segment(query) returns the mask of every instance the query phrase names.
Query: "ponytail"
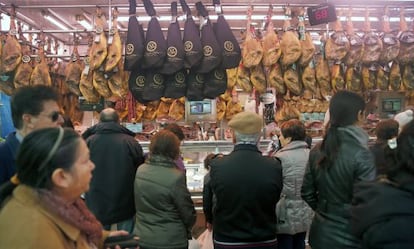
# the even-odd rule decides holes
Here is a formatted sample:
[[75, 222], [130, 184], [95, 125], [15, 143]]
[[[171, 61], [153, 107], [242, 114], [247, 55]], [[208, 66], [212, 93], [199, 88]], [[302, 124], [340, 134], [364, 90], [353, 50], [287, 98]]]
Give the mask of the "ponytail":
[[318, 166], [325, 169], [330, 167], [334, 161], [335, 157], [336, 158], [341, 141], [338, 135], [338, 126], [336, 125], [331, 124], [328, 129], [328, 130], [325, 135], [321, 145], [321, 149], [320, 150], [322, 154], [322, 156], [318, 162]]

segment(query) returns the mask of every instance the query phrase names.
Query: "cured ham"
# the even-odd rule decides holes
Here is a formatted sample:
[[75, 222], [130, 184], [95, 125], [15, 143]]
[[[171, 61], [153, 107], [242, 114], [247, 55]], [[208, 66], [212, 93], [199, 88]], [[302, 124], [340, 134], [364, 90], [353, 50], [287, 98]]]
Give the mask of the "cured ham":
[[38, 55], [36, 58], [36, 64], [32, 72], [30, 80], [30, 85], [45, 85], [50, 86], [52, 85], [52, 81], [49, 73], [49, 69], [45, 55], [43, 45], [43, 41], [39, 46]]
[[352, 9], [348, 11], [346, 27], [348, 39], [350, 44], [350, 48], [346, 56], [345, 61], [344, 61], [346, 65], [351, 66], [352, 66], [360, 62], [362, 58], [363, 53], [364, 43], [361, 37], [354, 32], [353, 24], [351, 19], [352, 15]]
[[332, 60], [338, 62], [343, 60], [347, 54], [350, 48], [350, 44], [348, 39], [344, 31], [339, 17], [336, 21], [335, 24], [334, 33], [326, 40], [325, 49], [325, 55], [327, 60]]
[[365, 34], [363, 38], [364, 44], [364, 48], [362, 58], [362, 62], [366, 64], [368, 64], [379, 61], [380, 56], [383, 48], [382, 42], [378, 35], [371, 30], [371, 27], [369, 17], [369, 13], [368, 8], [365, 12], [365, 22], [364, 26]]
[[316, 49], [311, 36], [309, 32], [306, 32], [305, 27], [304, 21], [305, 19], [304, 8], [301, 8], [300, 11], [298, 18], [299, 19], [299, 23], [298, 27], [299, 31], [299, 38], [301, 45], [302, 51], [301, 56], [299, 60], [299, 64], [303, 67], [307, 66], [312, 59], [314, 55]]
[[12, 13], [10, 17], [10, 29], [5, 42], [3, 46], [1, 55], [2, 67], [2, 73], [8, 73], [14, 71], [19, 64], [20, 64], [22, 57], [22, 50], [21, 46], [16, 37], [17, 31], [15, 24], [15, 13]]
[[76, 95], [80, 96], [81, 94], [79, 87], [80, 81], [81, 76], [83, 68], [84, 67], [80, 59], [80, 57], [78, 53], [78, 48], [76, 43], [73, 49], [71, 57], [71, 61], [68, 64], [65, 70], [65, 82], [70, 91]]
[[107, 48], [108, 47], [107, 43], [107, 39], [105, 35], [104, 29], [105, 25], [105, 18], [100, 7], [98, 7], [96, 11], [95, 21], [96, 31], [95, 37], [91, 47], [89, 51], [90, 51], [89, 55], [90, 61], [90, 66], [92, 70], [96, 70], [103, 65], [103, 63], [106, 58], [108, 53]]
[[291, 11], [289, 7], [285, 7], [285, 18], [283, 28], [284, 28], [284, 32], [281, 39], [281, 48], [282, 52], [281, 61], [281, 65], [284, 67], [291, 65], [297, 61], [300, 57], [302, 53], [302, 51], [301, 42], [299, 41], [297, 33], [291, 30], [290, 31], [291, 27], [290, 21], [291, 17]]
[[112, 71], [119, 63], [121, 59], [122, 55], [122, 43], [121, 38], [118, 31], [118, 24], [117, 20], [118, 16], [118, 11], [115, 7], [112, 13], [112, 27], [109, 32], [108, 46], [104, 71], [108, 72]]
[[30, 84], [30, 80], [31, 74], [33, 70], [31, 57], [30, 56], [31, 52], [29, 47], [28, 42], [31, 43], [31, 39], [29, 39], [29, 41], [26, 40], [21, 32], [21, 26], [19, 26], [19, 34], [20, 38], [25, 45], [23, 46], [22, 51], [23, 52], [22, 61], [18, 66], [15, 72], [13, 84], [14, 82], [14, 87], [17, 88], [24, 86], [28, 86]]
[[271, 19], [272, 15], [273, 8], [270, 4], [267, 17], [267, 24], [266, 33], [263, 38], [262, 45], [263, 43], [263, 55], [262, 64], [265, 66], [270, 66], [278, 62], [279, 59], [281, 55], [280, 41], [274, 29], [273, 23]]
[[244, 67], [249, 68], [259, 65], [262, 59], [263, 55], [263, 49], [261, 43], [257, 38], [256, 40], [255, 32], [253, 26], [251, 25], [251, 21], [252, 7], [249, 7], [247, 17], [247, 22], [246, 37], [243, 45], [242, 54], [242, 58]]
[[414, 31], [408, 30], [407, 25], [405, 18], [405, 12], [404, 8], [400, 8], [400, 32], [398, 37], [400, 42], [400, 48], [399, 53], [397, 58], [398, 62], [402, 65], [409, 64], [410, 62], [414, 62]]

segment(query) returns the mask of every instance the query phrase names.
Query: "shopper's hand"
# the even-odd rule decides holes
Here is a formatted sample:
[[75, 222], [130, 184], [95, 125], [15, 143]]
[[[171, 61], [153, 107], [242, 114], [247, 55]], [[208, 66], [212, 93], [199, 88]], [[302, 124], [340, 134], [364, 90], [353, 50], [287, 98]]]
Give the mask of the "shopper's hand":
[[110, 232], [108, 237], [119, 236], [125, 235], [124, 236], [129, 234], [127, 231], [123, 230], [118, 230], [116, 231], [110, 231]]
[[[122, 236], [126, 236], [130, 234], [126, 231], [122, 230], [117, 230], [119, 231], [110, 231], [109, 236], [108, 234], [108, 239], [109, 237]], [[104, 249], [122, 249], [122, 247], [118, 245], [114, 246], [116, 247], [107, 247]], [[139, 246], [133, 248], [132, 247], [129, 249], [139, 249]], [[134, 239], [138, 240], [139, 238], [136, 236], [134, 236]]]

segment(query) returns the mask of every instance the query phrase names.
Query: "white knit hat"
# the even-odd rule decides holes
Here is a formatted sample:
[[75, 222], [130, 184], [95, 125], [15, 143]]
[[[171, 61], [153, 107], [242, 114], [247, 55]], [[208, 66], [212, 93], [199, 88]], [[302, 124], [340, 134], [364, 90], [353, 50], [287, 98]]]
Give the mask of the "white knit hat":
[[399, 124], [399, 125], [400, 130], [408, 123], [413, 120], [413, 110], [410, 109], [399, 113], [394, 116], [394, 120], [396, 120]]

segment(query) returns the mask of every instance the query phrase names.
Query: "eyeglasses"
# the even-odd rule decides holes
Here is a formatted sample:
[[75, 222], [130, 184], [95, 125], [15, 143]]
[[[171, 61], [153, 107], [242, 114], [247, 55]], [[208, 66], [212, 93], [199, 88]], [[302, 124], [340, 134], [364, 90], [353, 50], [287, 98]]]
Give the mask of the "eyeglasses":
[[59, 117], [62, 114], [58, 111], [53, 111], [52, 113], [48, 114], [40, 114], [38, 115], [43, 115], [48, 117], [50, 118], [52, 122], [54, 122], [58, 121]]

